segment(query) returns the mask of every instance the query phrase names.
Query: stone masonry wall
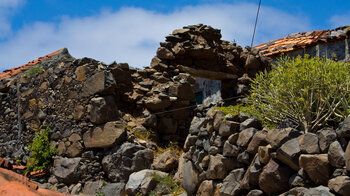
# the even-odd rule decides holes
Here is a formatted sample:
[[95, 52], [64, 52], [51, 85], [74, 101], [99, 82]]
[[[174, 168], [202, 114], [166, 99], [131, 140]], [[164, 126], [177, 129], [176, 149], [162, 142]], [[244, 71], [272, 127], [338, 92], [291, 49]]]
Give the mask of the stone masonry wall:
[[258, 119], [242, 114], [238, 116], [226, 115], [212, 108], [206, 112], [205, 117], [194, 117], [184, 148], [185, 153], [181, 156], [177, 175], [183, 178], [182, 184], [189, 195], [212, 195], [216, 194], [223, 195], [311, 195], [347, 195], [350, 187], [349, 168], [350, 146], [349, 140], [350, 118], [345, 119], [336, 130], [329, 128], [324, 128], [314, 133], [304, 133], [291, 126], [287, 121], [282, 122], [276, 129], [267, 129], [262, 127], [261, 123]]

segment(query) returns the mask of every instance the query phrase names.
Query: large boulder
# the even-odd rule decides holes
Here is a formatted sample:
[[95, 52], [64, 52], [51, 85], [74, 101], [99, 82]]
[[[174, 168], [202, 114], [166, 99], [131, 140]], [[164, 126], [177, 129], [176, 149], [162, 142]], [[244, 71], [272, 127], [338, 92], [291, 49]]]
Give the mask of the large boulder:
[[299, 156], [301, 152], [300, 148], [299, 147], [299, 142], [298, 138], [293, 138], [295, 139], [292, 139], [283, 144], [277, 151], [277, 159], [284, 163], [293, 169], [297, 171], [299, 170], [299, 163], [298, 165], [299, 160]]
[[[111, 72], [107, 71], [100, 71], [88, 78], [84, 81], [84, 85], [81, 91], [81, 95], [84, 96], [89, 96], [93, 95], [97, 93], [104, 94], [111, 94], [115, 91], [116, 87], [116, 83]], [[82, 80], [85, 78], [81, 77], [79, 78]]]
[[207, 179], [223, 179], [226, 177], [227, 173], [227, 171], [223, 156], [219, 154], [218, 154], [214, 156], [212, 155], [210, 155], [210, 159], [208, 168], [206, 174]]
[[329, 188], [321, 185], [321, 186], [310, 188], [302, 192], [303, 196], [319, 196], [317, 195], [324, 196], [333, 196], [335, 195], [331, 193]]
[[178, 97], [179, 99], [193, 101], [195, 100], [195, 96], [193, 87], [188, 83], [184, 83], [180, 84], [175, 84], [169, 87], [169, 95], [173, 97]]
[[350, 177], [346, 176], [338, 176], [338, 177], [331, 179], [328, 183], [328, 187], [333, 191], [340, 195], [344, 196], [349, 195], [350, 191]]
[[328, 154], [328, 158], [330, 165], [331, 165], [336, 168], [343, 168], [344, 165], [345, 167], [345, 154], [339, 142], [338, 141], [334, 141], [329, 147]]
[[198, 137], [197, 135], [191, 135], [189, 134], [186, 139], [184, 145], [184, 151], [188, 151], [191, 146], [195, 145], [196, 142]]
[[311, 154], [315, 154], [320, 153], [320, 151], [318, 137], [316, 134], [312, 133], [306, 133], [300, 136], [299, 137], [299, 141], [300, 149], [302, 153]]
[[178, 163], [178, 167], [176, 172], [174, 176], [174, 180], [178, 180], [183, 178], [183, 167], [186, 162], [185, 158], [184, 157], [185, 153], [182, 153], [179, 159]]
[[299, 158], [299, 163], [300, 167], [304, 169], [310, 178], [313, 182], [319, 185], [325, 185], [327, 184], [331, 174], [330, 171], [330, 166], [328, 160], [328, 155], [326, 154], [317, 154], [313, 155], [305, 154], [301, 154]]
[[259, 158], [257, 154], [256, 154], [253, 160], [247, 170], [241, 182], [241, 188], [247, 190], [251, 190], [257, 187], [258, 187], [259, 181], [259, 175], [261, 174], [262, 170], [262, 166], [260, 162], [259, 163]]
[[142, 146], [138, 144], [125, 142], [120, 146], [116, 152], [105, 156], [102, 160], [102, 165], [104, 170], [107, 174], [108, 179], [114, 182], [127, 182], [130, 174], [141, 170], [150, 168], [153, 161], [154, 155], [153, 151]]
[[285, 128], [283, 129], [273, 129], [268, 131], [267, 136], [267, 140], [273, 149], [277, 149], [278, 148], [287, 141], [291, 139], [295, 138], [301, 135], [302, 133], [299, 131], [293, 128]]
[[189, 131], [189, 133], [194, 134], [196, 134], [200, 132], [201, 130], [205, 130], [205, 127], [207, 123], [207, 120], [204, 118], [200, 118], [195, 116], [192, 120], [191, 123]]
[[177, 155], [171, 150], [169, 150], [165, 152], [156, 157], [153, 162], [153, 167], [157, 170], [163, 171], [164, 172], [168, 172], [173, 170], [177, 168], [178, 161], [177, 159]]
[[104, 196], [114, 196], [119, 195], [121, 196], [126, 194], [125, 191], [125, 183], [110, 183], [108, 184], [107, 184], [103, 187], [102, 188], [100, 192], [104, 194]]
[[150, 110], [153, 111], [159, 111], [164, 109], [170, 106], [171, 104], [169, 98], [161, 98], [157, 96], [153, 97], [150, 97], [145, 100], [145, 107]]
[[196, 191], [198, 187], [200, 182], [199, 179], [199, 173], [197, 169], [194, 166], [191, 161], [187, 161], [183, 166], [183, 176], [182, 185], [188, 194], [188, 195], [192, 195]]
[[84, 186], [82, 191], [84, 195], [93, 195], [99, 192], [100, 192], [100, 191], [103, 186], [103, 182], [100, 180], [98, 181], [90, 181], [86, 182]]
[[223, 183], [220, 189], [220, 195], [225, 196], [237, 195], [241, 194], [242, 191], [240, 186], [242, 178], [243, 178], [245, 170], [242, 168], [238, 169], [236, 169], [230, 172], [230, 174], [226, 176], [226, 177], [223, 181]]
[[221, 122], [219, 130], [219, 134], [224, 137], [227, 137], [234, 133], [239, 131], [239, 123], [231, 121], [225, 121]]
[[227, 157], [237, 157], [239, 152], [239, 151], [238, 147], [232, 144], [227, 140], [224, 144], [223, 149], [223, 155]]
[[199, 187], [196, 195], [199, 196], [210, 196], [214, 195], [214, 184], [212, 180], [206, 180], [204, 181], [203, 181]]
[[338, 136], [338, 137], [345, 138], [349, 138], [350, 136], [350, 117], [347, 117], [344, 121], [340, 123], [338, 129], [337, 128], [336, 132]]
[[329, 146], [331, 143], [337, 140], [337, 136], [336, 131], [330, 128], [325, 128], [320, 130], [316, 133], [318, 134], [319, 146], [322, 153], [327, 153]]
[[112, 121], [114, 122], [110, 122], [106, 123], [102, 128], [102, 126], [96, 127], [84, 133], [83, 136], [84, 144], [86, 148], [109, 148], [122, 142], [126, 139], [126, 132], [125, 127], [126, 127], [124, 123], [120, 121]]
[[80, 180], [79, 169], [81, 158], [64, 158], [60, 157], [55, 159], [54, 160], [53, 166], [52, 168], [52, 172], [59, 182], [62, 182], [68, 185], [70, 184], [74, 184], [78, 182]]
[[212, 111], [214, 111], [213, 114], [214, 112], [213, 119], [213, 124], [214, 130], [219, 131], [220, 126], [224, 119], [224, 115], [222, 111], [214, 110]]
[[77, 142], [73, 142], [67, 149], [66, 152], [67, 156], [71, 158], [80, 156], [82, 153], [84, 149], [80, 142], [76, 141]]
[[159, 47], [157, 50], [157, 57], [161, 59], [167, 60], [171, 60], [175, 59], [175, 57], [173, 53], [168, 49], [164, 47]]
[[249, 118], [247, 119], [241, 123], [240, 124], [240, 130], [244, 130], [245, 129], [253, 127], [252, 128], [260, 129], [262, 128], [262, 124], [260, 120], [256, 118]]
[[281, 193], [288, 190], [289, 188], [289, 182], [288, 184], [289, 179], [293, 172], [290, 168], [279, 163], [272, 159], [270, 159], [269, 163], [263, 168], [262, 172], [259, 177], [259, 185], [262, 190], [266, 193], [270, 195], [273, 194]]
[[258, 151], [259, 146], [264, 146], [268, 144], [266, 140], [266, 132], [264, 131], [259, 131], [255, 133], [250, 142], [247, 148], [247, 152], [254, 155], [254, 153], [255, 155]]
[[155, 189], [156, 182], [155, 184], [154, 176], [165, 177], [169, 174], [160, 171], [154, 170], [145, 169], [140, 171], [132, 173], [129, 177], [129, 179], [125, 187], [125, 191], [127, 195], [132, 196], [138, 195], [136, 194], [140, 192], [144, 195], [147, 195], [154, 187]]
[[250, 141], [254, 135], [257, 131], [258, 130], [252, 127], [245, 129], [240, 132], [239, 135], [237, 142], [237, 145], [241, 147], [247, 147]]
[[346, 169], [349, 173], [350, 171], [350, 141], [347, 146], [345, 152], [345, 156], [344, 154], [345, 158]]
[[271, 157], [271, 155], [272, 149], [270, 143], [269, 145], [263, 146], [259, 146], [258, 151], [259, 161], [263, 164], [265, 165], [266, 164], [270, 161]]
[[90, 119], [90, 121], [96, 124], [101, 124], [105, 123], [109, 121], [113, 121], [118, 119], [118, 112], [116, 104], [113, 96], [105, 96], [107, 97], [102, 97], [92, 98], [91, 101]]
[[86, 80], [86, 76], [87, 72], [88, 71], [86, 66], [80, 66], [78, 67], [77, 67], [75, 71], [76, 79], [77, 81], [81, 82]]

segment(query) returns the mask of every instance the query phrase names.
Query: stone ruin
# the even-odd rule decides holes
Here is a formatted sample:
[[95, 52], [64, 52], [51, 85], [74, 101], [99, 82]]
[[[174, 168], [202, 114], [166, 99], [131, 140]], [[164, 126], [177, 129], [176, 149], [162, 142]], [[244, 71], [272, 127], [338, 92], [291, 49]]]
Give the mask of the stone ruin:
[[[348, 118], [338, 129], [323, 129], [314, 134], [310, 133], [305, 134], [285, 123], [280, 125], [277, 130], [270, 130], [262, 127], [260, 121], [251, 116], [226, 116], [221, 112], [211, 109], [214, 105], [236, 104], [243, 101], [249, 90], [249, 80], [259, 71], [270, 69], [270, 59], [260, 55], [255, 49], [245, 48], [221, 40], [220, 30], [204, 25], [195, 25], [176, 30], [161, 43], [149, 67], [141, 70], [130, 67], [124, 63], [113, 63], [108, 65], [90, 58], [74, 59], [65, 48], [47, 59], [38, 62], [34, 67], [42, 67], [38, 72], [30, 73], [30, 69], [0, 81], [0, 155], [14, 163], [19, 160], [24, 165], [30, 153], [25, 146], [33, 139], [34, 131], [47, 126], [51, 127], [50, 136], [51, 144], [59, 150], [48, 175], [37, 180], [42, 186], [59, 192], [75, 194], [81, 193], [89, 195], [100, 191], [107, 193], [112, 189], [116, 195], [135, 195], [139, 193], [146, 195], [153, 189], [164, 195], [150, 179], [151, 174], [165, 175], [176, 170], [175, 179], [182, 179], [182, 184], [188, 195], [273, 195], [277, 194], [288, 195], [337, 194], [346, 196], [350, 180], [348, 176], [350, 151]], [[171, 140], [183, 147], [184, 152], [179, 159], [171, 150], [160, 155], [156, 154], [156, 143], [168, 144]], [[138, 138], [137, 133], [146, 134], [152, 132], [153, 142]], [[108, 187], [103, 181], [109, 182]]]
[[[71, 57], [66, 49], [48, 60], [40, 62], [35, 66], [44, 68], [43, 72], [29, 77], [24, 73], [1, 81], [0, 89], [3, 103], [1, 106], [2, 114], [0, 130], [11, 130], [11, 133], [1, 138], [5, 138], [3, 142], [14, 140], [18, 134], [18, 119], [17, 97], [20, 93], [20, 113], [23, 130], [37, 130], [40, 126], [48, 125], [65, 136], [74, 130], [73, 126], [80, 126], [79, 135], [87, 131], [88, 127], [99, 125], [131, 115], [140, 125], [153, 130], [165, 139], [173, 138], [177, 140], [186, 138], [191, 119], [194, 115], [193, 108], [196, 107], [195, 93], [198, 89], [205, 93], [204, 99], [214, 94], [219, 94], [216, 100], [240, 96], [246, 94], [248, 89], [249, 77], [258, 71], [269, 67], [269, 59], [258, 55], [256, 51], [251, 51], [221, 40], [220, 30], [204, 25], [195, 25], [176, 30], [170, 35], [166, 37], [166, 42], [161, 42], [156, 55], [152, 60], [151, 66], [141, 70], [131, 68], [126, 64], [113, 63], [107, 66], [103, 63], [89, 58], [77, 59]], [[197, 82], [202, 80], [215, 81], [220, 85], [213, 89]], [[241, 101], [237, 98], [229, 101]], [[66, 134], [61, 133], [63, 130]]]

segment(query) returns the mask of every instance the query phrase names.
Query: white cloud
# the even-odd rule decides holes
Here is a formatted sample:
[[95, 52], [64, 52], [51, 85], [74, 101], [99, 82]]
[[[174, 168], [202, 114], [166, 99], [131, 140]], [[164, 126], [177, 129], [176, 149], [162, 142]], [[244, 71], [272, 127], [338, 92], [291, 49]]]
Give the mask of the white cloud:
[[[235, 40], [242, 45], [249, 45], [250, 43], [257, 6], [254, 4], [237, 4], [235, 5], [223, 4], [217, 5], [205, 5], [184, 7], [173, 12], [164, 14], [139, 8], [126, 7], [114, 12], [101, 11], [100, 15], [81, 18], [74, 18], [64, 17], [58, 24], [37, 22], [21, 29], [9, 40], [0, 44], [0, 70], [20, 65], [41, 56], [63, 47], [67, 47], [72, 55], [78, 58], [86, 56], [109, 63], [115, 60], [118, 62], [128, 62], [130, 65], [138, 67], [148, 66], [157, 49], [159, 42], [164, 41], [164, 36], [170, 34], [174, 29], [193, 24], [203, 23], [217, 28], [222, 29], [223, 39], [231, 41]], [[262, 7], [256, 36], [257, 40], [255, 43], [263, 42], [283, 36], [287, 34], [301, 31], [307, 28], [308, 24], [304, 17], [294, 16], [270, 7]]]
[[330, 20], [328, 21], [331, 23], [332, 27], [337, 27], [341, 26], [350, 25], [350, 12], [346, 13], [345, 13], [341, 15], [336, 15], [332, 16]]
[[19, 7], [25, 3], [25, 0], [0, 0], [0, 38], [2, 38], [9, 35], [11, 32], [11, 25], [9, 20], [13, 13], [14, 13], [15, 9]]
[[0, 7], [8, 7], [6, 8], [12, 7], [16, 7], [24, 2], [22, 1], [24, 0], [0, 0]]

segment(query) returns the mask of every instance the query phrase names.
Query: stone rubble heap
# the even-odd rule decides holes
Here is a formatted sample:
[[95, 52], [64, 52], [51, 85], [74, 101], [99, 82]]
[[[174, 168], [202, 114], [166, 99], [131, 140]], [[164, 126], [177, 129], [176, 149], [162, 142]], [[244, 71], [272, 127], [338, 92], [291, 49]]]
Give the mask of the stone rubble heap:
[[233, 195], [247, 195], [251, 196], [276, 195], [348, 195], [350, 188], [350, 145], [349, 141], [350, 133], [350, 117], [340, 124], [336, 130], [329, 128], [324, 128], [314, 133], [303, 133], [284, 121], [277, 129], [267, 129], [262, 127], [261, 122], [257, 119], [243, 114], [239, 116], [225, 115], [221, 112], [211, 108], [204, 117], [194, 117], [184, 147], [184, 153], [180, 159], [178, 175], [183, 177], [182, 184], [189, 195], [210, 195], [219, 194], [224, 196]]
[[[201, 76], [200, 70], [219, 72], [229, 79], [230, 79], [230, 74], [240, 76], [247, 73], [251, 76], [257, 72], [265, 69], [269, 67], [270, 62], [269, 58], [258, 55], [258, 51], [254, 50], [252, 51], [248, 48], [243, 50], [242, 48], [234, 43], [232, 45], [230, 42], [220, 40], [221, 37], [220, 30], [205, 25], [199, 24], [185, 27], [181, 29], [174, 30], [171, 35], [166, 36], [166, 42], [161, 42], [160, 46], [157, 50], [157, 56], [152, 59], [151, 67], [160, 70], [167, 70], [171, 71], [182, 70], [189, 70], [188, 67], [197, 70], [195, 74]], [[203, 77], [206, 73], [211, 73], [209, 72], [204, 72]], [[219, 75], [214, 77], [224, 77]]]

